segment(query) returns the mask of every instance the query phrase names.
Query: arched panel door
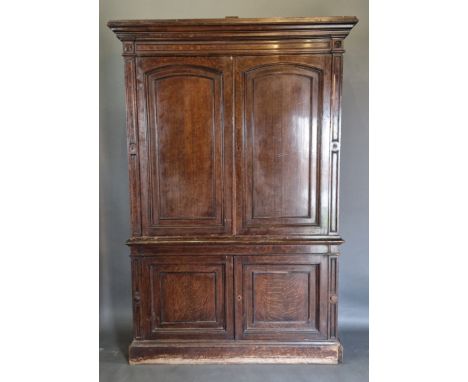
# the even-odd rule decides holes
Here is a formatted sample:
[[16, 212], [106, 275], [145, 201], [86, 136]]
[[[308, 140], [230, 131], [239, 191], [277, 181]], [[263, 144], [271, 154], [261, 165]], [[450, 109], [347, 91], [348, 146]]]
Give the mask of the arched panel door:
[[232, 133], [230, 121], [231, 106], [232, 63], [226, 58], [213, 59], [193, 58], [157, 58], [151, 58], [140, 61], [139, 89], [141, 105], [140, 124], [144, 128], [139, 132], [143, 150], [142, 154], [148, 159], [141, 162], [148, 167], [141, 170], [142, 184], [142, 210], [143, 234], [148, 235], [193, 235], [230, 232], [230, 202], [232, 170], [231, 152]]
[[329, 80], [328, 64], [326, 57], [277, 56], [273, 57], [249, 57], [237, 59], [235, 69], [237, 87], [236, 92], [236, 148], [237, 179], [238, 187], [237, 231], [242, 234], [286, 235], [318, 235], [327, 233], [328, 184], [325, 176], [327, 156], [323, 146], [327, 138], [328, 96], [324, 89], [324, 82]]

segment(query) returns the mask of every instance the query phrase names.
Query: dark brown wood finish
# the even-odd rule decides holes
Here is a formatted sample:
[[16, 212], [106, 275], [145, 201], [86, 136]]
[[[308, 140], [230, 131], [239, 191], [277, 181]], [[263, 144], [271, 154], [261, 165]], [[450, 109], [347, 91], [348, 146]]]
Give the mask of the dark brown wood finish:
[[329, 121], [329, 109], [322, 106], [329, 104], [330, 92], [323, 85], [330, 82], [330, 57], [326, 56], [298, 56], [240, 57], [235, 60], [236, 96], [236, 115], [237, 193], [240, 197], [237, 206], [237, 224], [239, 234], [284, 235], [315, 235], [328, 233], [328, 200], [321, 195], [328, 195], [328, 159], [329, 147], [327, 129], [322, 127]]
[[219, 233], [229, 233], [231, 229], [232, 158], [232, 61], [228, 58], [145, 58], [137, 58], [138, 73], [136, 77], [140, 110], [139, 114], [141, 170], [142, 231], [144, 235], [185, 235]]
[[235, 261], [236, 324], [236, 339], [255, 339], [294, 340], [298, 341], [316, 339], [327, 339], [327, 318], [328, 296], [327, 273], [327, 256], [305, 255], [281, 255], [271, 254], [267, 256], [236, 256]]
[[174, 256], [145, 257], [142, 261], [142, 280], [144, 284], [142, 296], [142, 313], [147, 319], [143, 328], [145, 339], [161, 339], [165, 338], [180, 339], [209, 338], [233, 338], [233, 303], [232, 298], [233, 272], [232, 257], [226, 256]]
[[342, 348], [339, 342], [325, 341], [292, 342], [288, 341], [250, 341], [246, 340], [240, 341], [228, 341], [218, 340], [214, 341], [134, 341], [129, 350], [130, 364], [200, 364], [211, 363], [218, 364], [241, 363], [257, 363], [276, 364], [280, 363], [299, 364], [321, 363], [326, 364], [336, 364], [342, 360]]
[[125, 69], [131, 214], [131, 237], [127, 243], [131, 248], [134, 339], [129, 352], [130, 363], [338, 363], [342, 353], [337, 330], [337, 274], [340, 239], [338, 222], [340, 127], [343, 40], [358, 20], [353, 17], [308, 17], [303, 18], [168, 20], [111, 21], [109, 26], [123, 43]]

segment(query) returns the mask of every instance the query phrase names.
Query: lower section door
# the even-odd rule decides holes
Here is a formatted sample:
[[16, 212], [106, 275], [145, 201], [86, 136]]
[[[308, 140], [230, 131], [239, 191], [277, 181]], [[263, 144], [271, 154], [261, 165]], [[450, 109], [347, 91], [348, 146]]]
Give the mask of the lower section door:
[[235, 283], [235, 307], [236, 339], [250, 340], [287, 340], [294, 341], [327, 339], [328, 260], [327, 256], [305, 255], [270, 255], [268, 256], [237, 256], [234, 261]]
[[142, 339], [151, 340], [214, 340], [218, 339], [303, 341], [327, 339], [328, 285], [328, 256], [318, 255], [258, 255], [236, 256], [214, 255], [174, 255], [149, 256], [141, 258], [141, 275], [138, 281], [141, 298], [141, 312], [137, 325], [141, 329]]
[[233, 339], [233, 300], [232, 257], [224, 256], [169, 256], [148, 257], [142, 260], [141, 294], [142, 306], [141, 324], [144, 339]]

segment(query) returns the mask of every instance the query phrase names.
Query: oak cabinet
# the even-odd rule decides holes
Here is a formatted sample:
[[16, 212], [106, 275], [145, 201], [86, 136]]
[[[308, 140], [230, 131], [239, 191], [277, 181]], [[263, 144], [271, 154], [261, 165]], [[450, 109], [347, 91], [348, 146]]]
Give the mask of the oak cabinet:
[[354, 17], [321, 17], [256, 19], [148, 20], [111, 21], [109, 26], [123, 43], [125, 78], [131, 219], [131, 236], [127, 243], [131, 250], [134, 338], [129, 351], [130, 363], [225, 363], [240, 362], [335, 363], [341, 360], [342, 348], [337, 336], [337, 291], [339, 246], [342, 242], [338, 229], [341, 96], [343, 41], [357, 21]]

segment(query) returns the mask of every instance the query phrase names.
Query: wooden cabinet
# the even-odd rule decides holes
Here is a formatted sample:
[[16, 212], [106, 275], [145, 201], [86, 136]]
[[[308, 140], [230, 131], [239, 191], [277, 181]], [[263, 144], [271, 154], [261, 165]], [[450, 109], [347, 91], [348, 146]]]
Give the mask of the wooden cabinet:
[[354, 17], [310, 17], [306, 18], [113, 21], [108, 25], [123, 43], [125, 74], [132, 235], [127, 243], [131, 249], [134, 337], [129, 353], [130, 363], [221, 363], [238, 362], [337, 363], [341, 358], [341, 345], [337, 337], [337, 261], [342, 240], [338, 233], [340, 125], [343, 41], [357, 21]]

